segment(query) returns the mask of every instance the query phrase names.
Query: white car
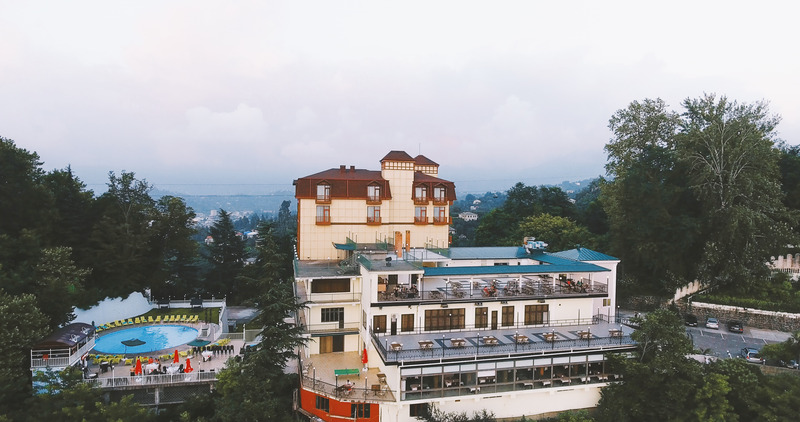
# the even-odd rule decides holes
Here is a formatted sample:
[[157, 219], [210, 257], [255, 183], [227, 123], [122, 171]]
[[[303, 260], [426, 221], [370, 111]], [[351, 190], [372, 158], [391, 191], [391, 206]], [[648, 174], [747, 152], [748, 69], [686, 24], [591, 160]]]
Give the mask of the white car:
[[712, 317], [708, 317], [706, 323], [706, 328], [714, 329], [718, 329], [719, 327], [719, 322], [716, 318]]

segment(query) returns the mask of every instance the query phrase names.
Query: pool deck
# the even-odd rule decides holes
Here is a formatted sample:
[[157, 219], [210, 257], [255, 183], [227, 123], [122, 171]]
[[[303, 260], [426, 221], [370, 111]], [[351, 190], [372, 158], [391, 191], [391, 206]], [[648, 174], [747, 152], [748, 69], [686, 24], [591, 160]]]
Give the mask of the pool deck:
[[[154, 362], [159, 362], [160, 355], [173, 354], [175, 350], [182, 352], [187, 352], [193, 368], [198, 372], [202, 371], [209, 372], [213, 370], [217, 371], [225, 367], [227, 359], [239, 355], [239, 351], [245, 344], [243, 340], [231, 340], [229, 344], [233, 346], [233, 351], [226, 353], [217, 352], [213, 354], [210, 360], [203, 362], [202, 355], [193, 353], [193, 348], [185, 344], [176, 347], [143, 353], [133, 353], [125, 354], [126, 357], [144, 356], [153, 358]], [[131, 365], [126, 365], [122, 363], [112, 365], [104, 372], [99, 365], [86, 361], [90, 363], [87, 372], [88, 376], [99, 379], [129, 376], [135, 364]], [[167, 325], [184, 325], [197, 329], [201, 334], [205, 331], [208, 335], [204, 336], [200, 335], [196, 339], [208, 341], [212, 343], [218, 340], [223, 334], [218, 324], [208, 324], [203, 322], [195, 323], [173, 323]], [[160, 361], [162, 365], [168, 367], [173, 365], [173, 360]], [[120, 327], [107, 332], [120, 331], [130, 327]], [[186, 358], [181, 357], [179, 364], [185, 364]], [[156, 325], [158, 324], [146, 324], [138, 326]], [[98, 352], [92, 351], [92, 353], [107, 354]]]

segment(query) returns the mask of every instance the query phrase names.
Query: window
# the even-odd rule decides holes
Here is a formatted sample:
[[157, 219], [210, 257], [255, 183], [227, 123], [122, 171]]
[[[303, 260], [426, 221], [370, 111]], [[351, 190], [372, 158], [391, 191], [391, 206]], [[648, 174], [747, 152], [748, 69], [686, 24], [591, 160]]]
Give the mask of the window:
[[321, 396], [316, 396], [316, 409], [326, 411], [324, 412], [329, 413], [329, 399]]
[[475, 310], [475, 328], [487, 328], [488, 324], [488, 307], [476, 307]]
[[324, 184], [319, 184], [321, 185], [317, 185], [317, 200], [320, 201], [330, 201], [330, 185]]
[[331, 223], [330, 216], [330, 206], [326, 205], [317, 205], [316, 210], [316, 223]]
[[426, 186], [416, 186], [414, 189], [414, 202], [424, 204], [428, 202], [428, 191]]
[[514, 306], [503, 306], [502, 309], [501, 326], [514, 326]]
[[435, 187], [434, 190], [434, 203], [437, 204], [443, 204], [447, 202], [446, 195], [446, 189], [443, 187]]
[[437, 330], [460, 329], [465, 328], [465, 309], [437, 309], [433, 310], [425, 310], [425, 330], [428, 331]]
[[333, 335], [331, 336], [323, 336], [318, 338], [319, 346], [319, 353], [325, 353], [344, 352], [344, 343], [345, 335]]
[[344, 308], [322, 308], [321, 311], [321, 322], [336, 322], [344, 320]]
[[603, 304], [604, 308], [606, 306], [610, 306], [611, 304], [611, 299], [603, 299]]
[[434, 223], [448, 223], [447, 207], [434, 207]]
[[368, 206], [367, 209], [367, 223], [375, 223], [379, 224], [381, 222], [380, 211], [380, 206]]
[[386, 331], [387, 319], [386, 315], [375, 315], [373, 318], [373, 331], [376, 333], [385, 333]]
[[367, 327], [367, 316], [366, 311], [362, 310], [362, 326], [366, 331]]
[[548, 321], [548, 305], [525, 305], [525, 324], [528, 325], [543, 324]]
[[370, 404], [364, 403], [355, 403], [351, 405], [351, 417], [356, 419], [359, 418], [370, 418]]
[[368, 189], [367, 196], [367, 200], [370, 202], [379, 202], [381, 201], [380, 192], [380, 186], [376, 185], [370, 185], [366, 188]]
[[402, 314], [401, 317], [401, 332], [410, 332], [414, 331], [414, 314]]
[[312, 293], [331, 293], [350, 292], [350, 279], [317, 279], [313, 280], [312, 279], [311, 290]]
[[417, 206], [419, 207], [415, 207], [415, 223], [427, 223], [427, 207], [423, 206]]
[[410, 409], [409, 417], [427, 417], [429, 414], [429, 403], [422, 403], [418, 404], [410, 404]]

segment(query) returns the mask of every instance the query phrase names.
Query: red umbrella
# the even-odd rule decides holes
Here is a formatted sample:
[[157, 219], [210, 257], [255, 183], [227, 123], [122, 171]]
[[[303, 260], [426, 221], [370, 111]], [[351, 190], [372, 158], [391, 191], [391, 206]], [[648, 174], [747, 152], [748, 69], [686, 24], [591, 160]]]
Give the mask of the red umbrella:
[[148, 363], [153, 363], [154, 361], [152, 357], [149, 357], [148, 359]]
[[174, 363], [179, 363], [179, 354], [177, 348], [174, 352], [173, 364]]
[[368, 362], [368, 357], [366, 348], [363, 349], [362, 360], [362, 362], [365, 366]]
[[142, 371], [141, 360], [137, 358], [136, 361], [136, 365], [134, 370], [134, 374], [137, 375], [141, 375], [142, 373]]
[[184, 369], [184, 371], [185, 373], [189, 373], [193, 371], [193, 369], [191, 366], [190, 358], [187, 358], [186, 361], [186, 365]]

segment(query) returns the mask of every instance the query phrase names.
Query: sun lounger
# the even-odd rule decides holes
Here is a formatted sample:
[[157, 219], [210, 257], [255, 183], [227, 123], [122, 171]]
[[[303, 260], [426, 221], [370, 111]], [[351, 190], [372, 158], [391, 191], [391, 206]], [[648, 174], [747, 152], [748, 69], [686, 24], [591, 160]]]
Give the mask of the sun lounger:
[[158, 315], [155, 320], [156, 323], [160, 323], [161, 321], [161, 317], [162, 316]]
[[147, 318], [147, 322], [150, 323], [154, 323], [154, 320], [152, 316], [148, 316]]
[[139, 317], [135, 317], [134, 322], [136, 324], [140, 324], [141, 322], [141, 321]]

